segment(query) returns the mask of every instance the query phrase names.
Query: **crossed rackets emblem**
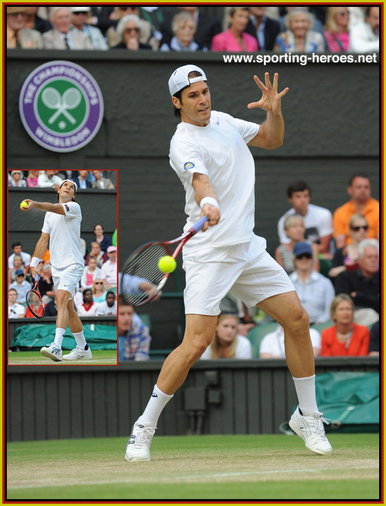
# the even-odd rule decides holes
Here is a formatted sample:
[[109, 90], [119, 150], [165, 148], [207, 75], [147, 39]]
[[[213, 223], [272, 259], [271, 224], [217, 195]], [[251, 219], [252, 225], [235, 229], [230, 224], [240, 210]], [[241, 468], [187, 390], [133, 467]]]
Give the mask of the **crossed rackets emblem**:
[[45, 106], [55, 111], [49, 119], [47, 123], [51, 124], [62, 114], [69, 121], [73, 124], [75, 124], [76, 120], [68, 110], [73, 110], [80, 104], [82, 96], [79, 90], [73, 87], [66, 90], [62, 95], [57, 89], [50, 87], [43, 90], [41, 98]]

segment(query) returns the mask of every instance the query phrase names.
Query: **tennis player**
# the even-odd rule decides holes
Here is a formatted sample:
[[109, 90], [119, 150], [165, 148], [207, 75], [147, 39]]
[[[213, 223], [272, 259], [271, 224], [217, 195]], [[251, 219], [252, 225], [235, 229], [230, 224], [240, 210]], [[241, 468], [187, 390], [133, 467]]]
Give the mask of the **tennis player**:
[[[33, 278], [37, 272], [41, 276], [42, 264], [39, 264], [46, 250], [49, 246], [53, 282], [55, 287], [57, 312], [55, 339], [50, 345], [40, 349], [41, 354], [56, 362], [65, 361], [92, 359], [92, 353], [86, 342], [83, 331], [83, 327], [74, 307], [73, 296], [83, 273], [84, 262], [80, 246], [80, 228], [82, 219], [81, 208], [73, 199], [77, 188], [76, 182], [65, 178], [58, 189], [58, 197], [59, 203], [43, 203], [25, 199], [28, 204], [27, 208], [20, 208], [24, 211], [35, 209], [46, 212], [42, 229], [42, 233], [36, 245], [30, 266]], [[62, 343], [67, 325], [73, 334], [76, 341], [76, 347], [67, 355], [62, 356]]]
[[211, 96], [204, 71], [195, 65], [185, 65], [175, 70], [169, 80], [169, 89], [175, 112], [181, 120], [171, 141], [170, 152], [170, 164], [180, 179], [186, 192], [187, 229], [205, 214], [209, 220], [203, 229], [206, 233], [199, 233], [186, 244], [183, 251], [183, 266], [186, 273], [186, 287], [184, 293], [186, 317], [186, 329], [183, 342], [166, 358], [145, 410], [134, 424], [126, 449], [125, 458], [129, 461], [150, 460], [150, 446], [161, 411], [184, 381], [191, 367], [201, 356], [212, 340], [216, 327], [220, 301], [230, 290], [249, 307], [256, 305], [273, 318], [284, 328], [287, 365], [293, 377], [299, 405], [289, 421], [291, 427], [305, 442], [307, 448], [318, 454], [330, 454], [332, 449], [325, 435], [322, 416], [316, 405], [314, 360], [309, 331], [309, 320], [285, 271], [266, 251], [266, 240], [253, 234], [255, 209], [254, 201], [255, 163], [248, 146], [271, 149], [282, 146], [284, 135], [284, 123], [281, 111], [281, 99], [290, 89], [278, 92], [278, 74], [274, 75], [272, 84], [267, 72], [264, 83], [255, 75], [254, 79], [262, 94], [261, 100], [248, 104], [249, 109], [260, 108], [266, 111], [266, 120], [260, 125], [234, 118], [227, 114], [211, 110]]

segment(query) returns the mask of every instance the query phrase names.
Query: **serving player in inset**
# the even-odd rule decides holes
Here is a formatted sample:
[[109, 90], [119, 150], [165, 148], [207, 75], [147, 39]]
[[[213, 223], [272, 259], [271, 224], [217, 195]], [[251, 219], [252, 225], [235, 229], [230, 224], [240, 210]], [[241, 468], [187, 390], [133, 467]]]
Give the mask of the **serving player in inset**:
[[[82, 217], [81, 209], [78, 203], [73, 200], [78, 186], [74, 181], [66, 179], [61, 184], [58, 190], [58, 197], [59, 203], [37, 202], [29, 199], [24, 199], [28, 206], [21, 209], [25, 212], [35, 209], [46, 212], [41, 235], [36, 245], [31, 262], [31, 273], [34, 278], [36, 273], [41, 274], [39, 264], [47, 248], [49, 248], [52, 274], [56, 295], [57, 315], [55, 336], [54, 340], [50, 345], [41, 348], [40, 353], [56, 362], [92, 359], [92, 354], [84, 336], [82, 323], [74, 307], [73, 297], [82, 275], [84, 268], [84, 261], [80, 245], [80, 232]], [[62, 356], [62, 343], [67, 325], [68, 325], [76, 341], [76, 347], [67, 355]]]
[[194, 65], [185, 65], [175, 70], [169, 80], [169, 90], [175, 111], [181, 120], [171, 141], [169, 162], [183, 184], [186, 194], [187, 229], [205, 214], [209, 220], [203, 229], [204, 233], [197, 233], [183, 248], [183, 267], [186, 273], [186, 287], [184, 293], [186, 328], [183, 342], [166, 358], [145, 410], [134, 424], [126, 449], [125, 458], [129, 461], [150, 460], [150, 446], [161, 411], [184, 381], [191, 367], [201, 356], [214, 337], [220, 302], [230, 290], [249, 307], [256, 305], [273, 318], [284, 328], [286, 360], [294, 381], [299, 404], [288, 424], [305, 442], [307, 449], [322, 455], [331, 453], [332, 449], [325, 435], [322, 416], [316, 404], [314, 359], [309, 330], [309, 318], [299, 300], [292, 283], [283, 269], [267, 252], [265, 239], [254, 234], [255, 205], [254, 201], [255, 163], [248, 146], [273, 150], [282, 145], [284, 137], [284, 123], [281, 111], [281, 99], [289, 90], [278, 91], [278, 74], [271, 80], [267, 72], [264, 83], [255, 75], [255, 82], [262, 93], [261, 99], [248, 105], [249, 109], [260, 108], [266, 111], [266, 119], [261, 125], [234, 118], [227, 114], [211, 110], [211, 96], [204, 70]]

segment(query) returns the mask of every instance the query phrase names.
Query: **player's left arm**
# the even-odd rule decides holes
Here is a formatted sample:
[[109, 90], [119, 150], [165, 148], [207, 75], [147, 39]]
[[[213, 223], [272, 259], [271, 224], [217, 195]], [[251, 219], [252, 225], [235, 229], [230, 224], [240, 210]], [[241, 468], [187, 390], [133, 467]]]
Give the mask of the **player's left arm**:
[[247, 145], [268, 149], [274, 149], [282, 145], [284, 138], [284, 122], [281, 110], [281, 99], [290, 89], [287, 87], [279, 93], [278, 90], [278, 73], [275, 73], [272, 84], [271, 84], [268, 71], [265, 74], [265, 84], [261, 82], [259, 78], [255, 75], [254, 80], [262, 92], [262, 96], [260, 100], [256, 102], [249, 103], [247, 107], [250, 109], [257, 108], [261, 108], [267, 112], [266, 120], [260, 126], [259, 132], [256, 135]]
[[65, 215], [65, 211], [63, 205], [59, 203], [38, 202], [29, 199], [25, 199], [25, 203], [26, 201], [28, 205], [28, 207], [22, 207], [21, 210], [25, 212], [30, 210], [31, 209], [36, 209], [45, 212], [52, 212], [56, 214]]

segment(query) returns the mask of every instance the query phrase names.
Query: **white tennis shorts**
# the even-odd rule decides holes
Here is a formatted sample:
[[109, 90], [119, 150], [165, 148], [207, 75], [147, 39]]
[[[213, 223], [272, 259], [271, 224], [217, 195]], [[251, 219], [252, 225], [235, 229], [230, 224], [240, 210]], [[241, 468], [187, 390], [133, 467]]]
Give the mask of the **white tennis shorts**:
[[70, 301], [73, 297], [76, 289], [83, 274], [84, 266], [78, 264], [74, 264], [70, 266], [63, 269], [57, 269], [53, 266], [51, 266], [51, 271], [55, 289], [55, 294], [59, 289], [67, 291], [71, 294]]
[[217, 248], [205, 251], [195, 255], [191, 254], [184, 257], [183, 267], [186, 273], [186, 287], [184, 292], [185, 314], [216, 315], [220, 314], [220, 302], [230, 291], [248, 307], [252, 307], [264, 300], [272, 296], [295, 290], [294, 286], [284, 270], [266, 251], [262, 249], [256, 235], [250, 242], [225, 248]]

